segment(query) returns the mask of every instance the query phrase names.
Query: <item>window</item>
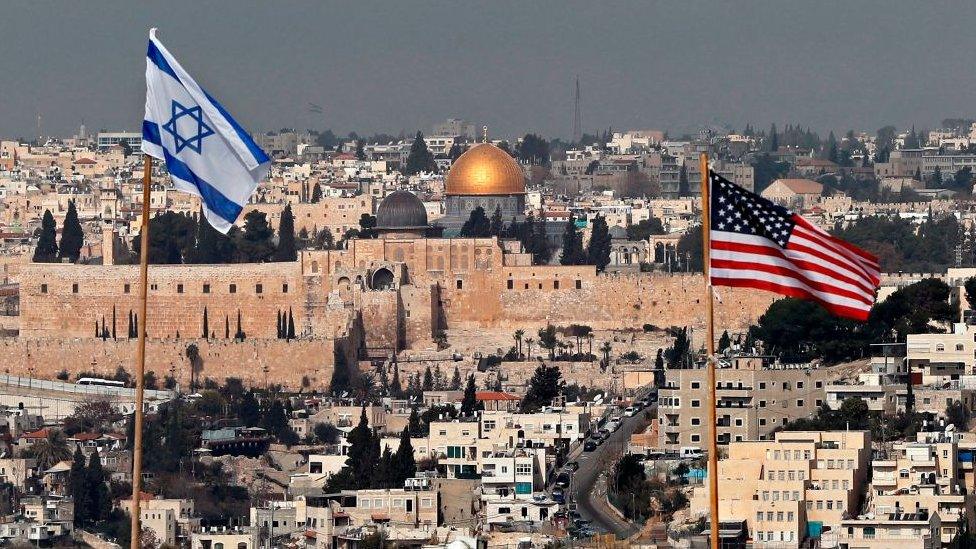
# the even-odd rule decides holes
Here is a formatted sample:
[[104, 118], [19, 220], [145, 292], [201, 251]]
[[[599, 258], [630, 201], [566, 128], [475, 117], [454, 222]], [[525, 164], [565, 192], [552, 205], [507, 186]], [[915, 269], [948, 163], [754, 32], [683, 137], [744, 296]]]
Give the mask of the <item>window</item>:
[[815, 387], [818, 388], [822, 388], [823, 386], [823, 382], [821, 381], [816, 381], [815, 383]]
[[735, 418], [735, 426], [739, 427], [743, 426], [743, 421], [741, 418], [737, 418], [736, 420]]
[[957, 352], [958, 351], [963, 351], [964, 349], [964, 345], [962, 344], [956, 344], [955, 348]]
[[764, 400], [760, 400], [759, 403], [759, 407], [761, 408], [765, 408], [766, 406], [766, 401]]
[[579, 278], [575, 281], [575, 285], [576, 289], [581, 289], [582, 287], [582, 282]]
[[553, 285], [554, 289], [557, 290], [559, 289], [559, 282], [558, 280], [554, 280]]
[[229, 285], [229, 293], [231, 294], [235, 294], [237, 290], [237, 288], [236, 284], [233, 284], [233, 283]]
[[184, 286], [182, 283], [178, 283], [180, 284], [177, 284], [177, 293], [181, 294], [184, 293]]
[[697, 381], [692, 381], [691, 384], [691, 389], [700, 389], [701, 384]]
[[692, 434], [690, 438], [691, 442], [700, 442], [700, 435], [696, 434]]
[[255, 286], [255, 293], [258, 294], [262, 294], [263, 292], [263, 284], [259, 283], [258, 282]]
[[515, 494], [532, 494], [532, 482], [517, 482], [515, 488]]
[[701, 419], [696, 417], [691, 419], [691, 425], [696, 426], [700, 425], [701, 423]]
[[514, 284], [513, 280], [509, 279], [507, 282], [507, 289], [512, 290], [514, 285]]
[[692, 408], [696, 408], [700, 407], [700, 400], [691, 400], [691, 406]]
[[79, 291], [79, 287], [78, 283], [73, 283], [72, 286], [72, 293], [76, 293], [76, 295]]
[[456, 289], [460, 290], [463, 289], [463, 283], [460, 279], [456, 281]]
[[764, 390], [762, 389], [766, 389], [766, 383], [764, 382], [760, 382], [759, 385], [759, 389]]
[[125, 283], [127, 284], [124, 284], [124, 292], [125, 294], [129, 294], [131, 291], [131, 286], [129, 283]]
[[796, 404], [797, 407], [803, 407], [804, 405], [804, 400], [802, 399], [797, 399]]
[[[40, 288], [40, 292], [43, 294], [49, 293], [48, 292], [48, 285], [46, 284], [41, 284]], [[128, 285], [125, 286], [128, 287]]]
[[796, 384], [797, 389], [802, 389], [804, 386], [804, 382], [802, 381], [797, 381]]
[[210, 292], [210, 284], [206, 283], [204, 284], [203, 285], [203, 290], [202, 290], [204, 294], [209, 294]]
[[283, 283], [282, 286], [282, 293], [288, 293], [288, 285], [287, 283]]

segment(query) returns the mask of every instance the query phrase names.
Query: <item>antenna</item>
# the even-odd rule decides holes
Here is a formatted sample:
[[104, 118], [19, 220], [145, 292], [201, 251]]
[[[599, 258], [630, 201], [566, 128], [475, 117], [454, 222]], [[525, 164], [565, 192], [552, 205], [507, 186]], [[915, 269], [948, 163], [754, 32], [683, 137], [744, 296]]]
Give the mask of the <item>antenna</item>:
[[575, 105], [573, 129], [573, 139], [577, 144], [581, 139], [581, 122], [580, 99], [580, 90], [579, 75], [577, 75], [575, 85]]
[[483, 143], [488, 143], [488, 126], [484, 124], [483, 129]]

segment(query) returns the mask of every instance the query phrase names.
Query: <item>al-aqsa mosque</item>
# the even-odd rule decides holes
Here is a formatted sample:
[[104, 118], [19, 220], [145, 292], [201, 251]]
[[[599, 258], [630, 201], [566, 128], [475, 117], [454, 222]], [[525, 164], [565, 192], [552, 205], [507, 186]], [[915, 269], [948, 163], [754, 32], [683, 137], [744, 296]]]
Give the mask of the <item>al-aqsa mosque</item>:
[[443, 227], [446, 236], [456, 236], [473, 210], [480, 206], [489, 218], [500, 208], [503, 221], [507, 223], [524, 220], [526, 178], [520, 164], [502, 149], [488, 142], [483, 142], [474, 146], [462, 154], [452, 165], [445, 181], [445, 217], [437, 222]]

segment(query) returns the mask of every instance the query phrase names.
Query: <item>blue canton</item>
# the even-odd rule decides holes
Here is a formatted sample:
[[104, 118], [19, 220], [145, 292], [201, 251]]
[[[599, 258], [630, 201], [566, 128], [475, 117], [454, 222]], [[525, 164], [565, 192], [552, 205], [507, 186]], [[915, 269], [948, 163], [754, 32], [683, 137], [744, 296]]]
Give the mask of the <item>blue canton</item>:
[[781, 247], [785, 249], [796, 223], [792, 220], [793, 212], [738, 186], [717, 174], [710, 172], [711, 202], [711, 228], [715, 230], [763, 237], [773, 241]]

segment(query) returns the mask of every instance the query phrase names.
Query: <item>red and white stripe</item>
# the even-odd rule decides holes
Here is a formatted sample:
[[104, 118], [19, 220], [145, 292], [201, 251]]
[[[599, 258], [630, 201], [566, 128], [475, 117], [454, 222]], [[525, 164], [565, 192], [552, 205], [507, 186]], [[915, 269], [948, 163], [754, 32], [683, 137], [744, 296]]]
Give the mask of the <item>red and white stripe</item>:
[[831, 235], [794, 214], [792, 219], [796, 224], [785, 249], [773, 241], [764, 237], [717, 230], [710, 230], [710, 277], [713, 285], [755, 288], [818, 302], [834, 315], [862, 321], [866, 320], [875, 301], [876, 291], [880, 282], [880, 266], [874, 256]]

